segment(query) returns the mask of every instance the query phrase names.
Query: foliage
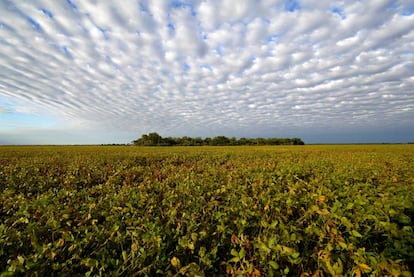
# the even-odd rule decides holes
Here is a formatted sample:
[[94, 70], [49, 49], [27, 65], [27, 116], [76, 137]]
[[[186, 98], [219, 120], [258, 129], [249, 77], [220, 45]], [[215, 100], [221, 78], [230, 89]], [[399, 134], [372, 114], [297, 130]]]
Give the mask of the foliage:
[[193, 138], [185, 136], [180, 138], [178, 137], [170, 137], [162, 138], [158, 133], [155, 132], [151, 133], [142, 135], [139, 139], [133, 141], [132, 144], [140, 146], [201, 146], [205, 145], [216, 146], [220, 146], [263, 145], [304, 145], [304, 142], [299, 138], [244, 138], [236, 139], [235, 137], [229, 138], [225, 136], [217, 136], [212, 138], [206, 137], [208, 138], [203, 139], [199, 137]]
[[24, 275], [37, 276], [49, 275], [170, 276], [178, 275], [204, 276], [329, 276], [333, 275], [368, 276], [411, 276], [414, 262], [414, 235], [413, 231], [414, 209], [414, 148], [409, 145], [356, 146], [252, 147], [200, 147], [174, 148], [121, 146], [117, 147], [0, 147], [0, 276]]

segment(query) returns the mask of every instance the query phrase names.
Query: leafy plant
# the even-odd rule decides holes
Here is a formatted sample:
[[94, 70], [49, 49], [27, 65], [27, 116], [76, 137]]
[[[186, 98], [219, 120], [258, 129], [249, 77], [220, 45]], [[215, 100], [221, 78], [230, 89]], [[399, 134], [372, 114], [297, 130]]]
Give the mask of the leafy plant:
[[171, 147], [165, 148], [84, 146], [72, 147], [0, 147], [0, 276], [28, 275], [52, 275], [175, 276], [179, 275], [198, 276], [228, 275], [233, 276], [325, 276], [335, 275], [412, 276], [414, 261], [414, 238], [413, 227], [414, 205], [414, 148], [410, 145], [304, 146], [299, 148], [290, 146], [244, 147]]

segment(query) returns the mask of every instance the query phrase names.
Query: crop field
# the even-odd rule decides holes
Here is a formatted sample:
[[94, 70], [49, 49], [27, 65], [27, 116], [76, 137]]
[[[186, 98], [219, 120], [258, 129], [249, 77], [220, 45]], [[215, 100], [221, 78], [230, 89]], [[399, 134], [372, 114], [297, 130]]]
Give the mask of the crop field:
[[414, 269], [414, 145], [317, 145], [313, 146], [153, 147], [115, 146], [44, 146], [0, 147], [0, 276], [71, 276], [75, 275], [100, 276], [402, 276], [411, 276]]

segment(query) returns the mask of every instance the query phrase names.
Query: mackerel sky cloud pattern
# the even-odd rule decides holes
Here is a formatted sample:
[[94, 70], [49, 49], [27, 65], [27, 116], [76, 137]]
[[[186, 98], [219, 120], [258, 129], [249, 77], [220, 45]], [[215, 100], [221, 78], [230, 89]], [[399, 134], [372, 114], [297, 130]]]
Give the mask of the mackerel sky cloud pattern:
[[338, 1], [312, 0], [166, 1], [81, 1], [77, 0], [41, 1], [20, 1], [2, 0], [0, 4], [0, 144], [42, 143], [126, 143], [145, 133], [155, 131], [164, 136], [245, 136], [300, 137], [306, 142], [414, 142], [414, 1]]

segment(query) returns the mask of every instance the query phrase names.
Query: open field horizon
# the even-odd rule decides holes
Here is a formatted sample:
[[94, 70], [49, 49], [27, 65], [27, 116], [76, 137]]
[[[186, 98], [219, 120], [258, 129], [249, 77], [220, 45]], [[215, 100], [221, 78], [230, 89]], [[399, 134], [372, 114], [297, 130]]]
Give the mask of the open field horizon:
[[35, 275], [53, 274], [74, 275], [152, 276], [156, 275], [213, 276], [318, 276], [337, 275], [412, 276], [414, 260], [414, 145], [314, 145], [292, 146], [181, 146], [161, 147], [101, 146], [0, 146], [0, 267], [2, 276], [18, 274]]

